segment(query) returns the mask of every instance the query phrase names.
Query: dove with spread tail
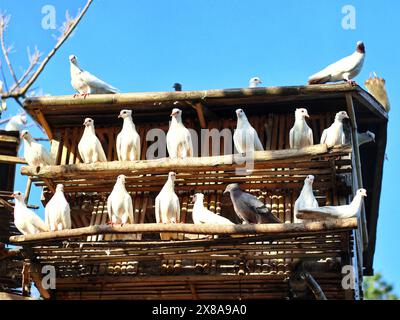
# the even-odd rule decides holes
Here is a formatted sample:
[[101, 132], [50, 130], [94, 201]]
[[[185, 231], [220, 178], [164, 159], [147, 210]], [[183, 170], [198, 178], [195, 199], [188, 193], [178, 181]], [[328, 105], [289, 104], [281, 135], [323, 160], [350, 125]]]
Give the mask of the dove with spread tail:
[[299, 108], [295, 110], [295, 122], [289, 133], [289, 144], [290, 148], [300, 148], [313, 145], [314, 143], [313, 136], [313, 132], [306, 122], [305, 118], [309, 118], [308, 111], [304, 108]]
[[249, 88], [255, 88], [259, 86], [259, 85], [263, 83], [262, 82], [260, 78], [258, 77], [252, 77], [249, 81]]
[[39, 143], [35, 141], [27, 130], [23, 130], [21, 133], [21, 137], [24, 141], [24, 157], [27, 162], [29, 166], [39, 166], [52, 165], [53, 163], [49, 153], [44, 147], [44, 146]]
[[204, 195], [201, 193], [196, 193], [193, 198], [194, 204], [192, 213], [192, 217], [194, 224], [209, 224], [230, 225], [235, 225], [230, 220], [220, 215], [216, 214], [204, 207]]
[[365, 47], [363, 42], [359, 41], [356, 46], [356, 51], [352, 54], [328, 66], [322, 70], [315, 74], [309, 77], [308, 84], [323, 84], [328, 82], [332, 82], [345, 81], [354, 84], [356, 83], [350, 79], [355, 78], [360, 72], [362, 68], [364, 62], [365, 56]]
[[361, 133], [357, 133], [358, 135], [358, 142], [359, 146], [372, 142], [375, 142], [375, 134], [372, 132], [368, 130], [368, 131]]
[[22, 234], [26, 235], [49, 231], [48, 227], [46, 225], [34, 212], [27, 207], [24, 201], [23, 195], [20, 191], [16, 191], [11, 195], [15, 198], [14, 217], [14, 223], [16, 227]]
[[[166, 224], [172, 223], [176, 223], [180, 222], [180, 204], [179, 199], [175, 192], [174, 187], [176, 176], [175, 172], [169, 172], [168, 178], [165, 184], [160, 192], [157, 196], [155, 200], [155, 212], [156, 222]], [[177, 234], [173, 233], [160, 233], [161, 240], [169, 240], [177, 238]]]
[[27, 123], [27, 119], [26, 114], [19, 114], [10, 118], [5, 127], [5, 130], [8, 131], [21, 131]]
[[116, 147], [118, 159], [120, 161], [130, 161], [139, 160], [141, 151], [140, 146], [140, 137], [132, 120], [132, 110], [121, 110], [121, 111], [118, 117], [123, 119], [123, 126], [121, 131], [118, 135], [116, 141]]
[[308, 175], [305, 179], [304, 181], [304, 185], [299, 196], [295, 202], [294, 207], [294, 223], [299, 223], [303, 222], [303, 220], [296, 217], [300, 209], [305, 208], [316, 208], [319, 206], [317, 201], [313, 193], [313, 187], [314, 177], [313, 175]]
[[100, 94], [117, 93], [119, 89], [117, 89], [103, 81], [98, 78], [87, 71], [84, 70], [79, 67], [77, 59], [75, 55], [69, 55], [70, 64], [71, 84], [74, 89], [81, 94]]
[[245, 113], [242, 109], [236, 109], [237, 120], [237, 124], [236, 129], [233, 136], [233, 140], [235, 147], [239, 153], [243, 154], [247, 152], [259, 151], [263, 151], [264, 149], [262, 144], [255, 129], [251, 126]]
[[71, 229], [70, 207], [65, 197], [64, 192], [64, 187], [62, 184], [58, 184], [55, 192], [53, 196], [50, 200], [45, 207], [45, 222], [51, 231], [58, 231], [67, 229]]
[[349, 117], [345, 111], [340, 111], [335, 115], [335, 119], [332, 125], [328, 128], [324, 130], [323, 131], [320, 142], [321, 144], [325, 144], [329, 147], [331, 147], [335, 145], [343, 145], [346, 143], [346, 139], [344, 130], [343, 125], [343, 120], [345, 119], [349, 119]]
[[193, 156], [193, 146], [192, 139], [190, 131], [186, 128], [182, 122], [182, 112], [180, 109], [174, 108], [171, 113], [171, 123], [168, 131], [166, 137], [166, 141], [168, 153], [170, 158], [185, 158]]
[[134, 224], [133, 206], [131, 197], [127, 191], [125, 186], [126, 182], [126, 175], [119, 175], [114, 186], [112, 191], [108, 198], [107, 202], [107, 206], [108, 216], [111, 224], [125, 224], [127, 223]]
[[229, 193], [235, 211], [239, 218], [242, 220], [243, 224], [251, 224], [274, 223], [280, 223], [279, 219], [273, 215], [263, 202], [253, 195], [242, 191], [237, 183], [233, 183], [228, 185], [225, 190], [223, 194]]
[[314, 208], [305, 208], [299, 209], [298, 217], [302, 219], [314, 219], [318, 220], [331, 219], [343, 219], [355, 217], [358, 215], [361, 209], [363, 201], [363, 198], [367, 196], [367, 193], [365, 189], [362, 188], [357, 190], [356, 194], [353, 199], [351, 203], [347, 205], [333, 206], [325, 206]]
[[106, 156], [100, 141], [97, 137], [95, 133], [94, 120], [90, 118], [86, 118], [83, 124], [85, 127], [83, 134], [80, 141], [78, 145], [78, 150], [81, 157], [84, 163], [107, 162]]

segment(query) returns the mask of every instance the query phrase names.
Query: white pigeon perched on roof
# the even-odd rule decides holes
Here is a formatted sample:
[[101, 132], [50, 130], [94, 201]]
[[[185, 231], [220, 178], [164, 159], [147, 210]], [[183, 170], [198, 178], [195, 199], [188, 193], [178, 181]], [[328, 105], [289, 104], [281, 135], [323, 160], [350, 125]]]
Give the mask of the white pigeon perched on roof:
[[35, 141], [35, 139], [31, 137], [30, 133], [26, 130], [21, 131], [21, 137], [24, 141], [24, 157], [27, 162], [29, 166], [39, 166], [52, 165], [53, 163], [52, 159], [51, 159], [50, 155], [43, 145]]
[[174, 108], [171, 113], [171, 117], [172, 117], [170, 126], [166, 136], [166, 141], [168, 153], [170, 158], [184, 158], [193, 156], [193, 147], [192, 138], [190, 132], [184, 125], [182, 122], [182, 112], [180, 109]]
[[26, 114], [19, 114], [10, 118], [5, 127], [5, 130], [8, 131], [21, 131], [27, 123], [27, 119]]
[[355, 84], [355, 82], [351, 80], [359, 74], [362, 68], [364, 62], [365, 56], [365, 47], [363, 42], [359, 41], [356, 46], [356, 51], [352, 54], [328, 66], [322, 70], [315, 74], [309, 77], [308, 84], [321, 84], [329, 82], [337, 82], [343, 80]]
[[[167, 181], [157, 196], [155, 200], [155, 212], [156, 222], [165, 224], [172, 223], [176, 223], [180, 222], [180, 204], [179, 199], [175, 192], [174, 187], [176, 176], [175, 172], [169, 172]], [[168, 240], [177, 238], [177, 234], [173, 233], [160, 233], [161, 240]]]
[[103, 81], [99, 79], [95, 76], [79, 67], [76, 56], [72, 55], [69, 56], [70, 64], [71, 84], [74, 89], [81, 94], [87, 95], [88, 94], [100, 94], [117, 93], [119, 89], [117, 89]]
[[15, 198], [14, 215], [14, 223], [16, 227], [21, 233], [25, 235], [32, 234], [49, 231], [48, 227], [46, 225], [32, 210], [27, 207], [24, 201], [23, 195], [20, 191], [16, 191], [11, 195]]
[[216, 214], [204, 207], [204, 195], [201, 193], [196, 193], [193, 198], [194, 204], [192, 213], [192, 217], [194, 224], [209, 224], [230, 225], [235, 225], [230, 220], [220, 215]]
[[81, 157], [84, 163], [107, 162], [106, 156], [100, 141], [97, 137], [95, 133], [94, 120], [90, 118], [86, 118], [83, 124], [85, 127], [83, 134], [80, 141], [78, 145], [78, 150]]
[[64, 188], [63, 184], [59, 184], [56, 186], [56, 190], [53, 196], [50, 200], [45, 207], [45, 222], [51, 231], [58, 231], [62, 230], [71, 229], [71, 223], [70, 208], [69, 204], [66, 199], [64, 193]]
[[243, 154], [247, 152], [258, 151], [262, 151], [264, 150], [263, 146], [255, 129], [251, 126], [245, 113], [242, 109], [236, 109], [237, 120], [237, 124], [236, 129], [233, 135], [233, 140], [235, 147], [239, 153]]
[[317, 219], [321, 220], [328, 219], [343, 219], [355, 217], [357, 216], [361, 209], [363, 201], [363, 197], [367, 197], [367, 193], [365, 189], [362, 188], [357, 190], [356, 194], [351, 203], [347, 205], [333, 206], [326, 206], [314, 208], [304, 208], [300, 209], [298, 214], [299, 218], [304, 219]]
[[313, 187], [314, 177], [313, 175], [309, 175], [305, 178], [304, 183], [304, 185], [299, 196], [295, 202], [294, 207], [294, 223], [299, 223], [304, 221], [301, 219], [297, 218], [297, 214], [299, 210], [299, 209], [306, 208], [316, 208], [319, 206], [317, 201], [313, 193]]
[[345, 137], [345, 133], [343, 127], [343, 121], [344, 119], [348, 119], [349, 117], [346, 112], [347, 111], [341, 111], [337, 113], [336, 113], [334, 122], [333, 123], [329, 128], [323, 130], [321, 137], [320, 143], [325, 144], [329, 147], [331, 147], [337, 145], [344, 145], [346, 141]]
[[249, 81], [249, 88], [253, 88], [258, 87], [261, 83], [262, 85], [262, 82], [260, 78], [258, 77], [252, 77]]
[[118, 159], [120, 161], [130, 161], [139, 160], [141, 151], [140, 146], [140, 137], [132, 120], [132, 110], [121, 110], [121, 111], [118, 117], [123, 119], [123, 126], [121, 131], [118, 135], [116, 141], [116, 147]]
[[295, 111], [295, 122], [289, 133], [289, 144], [290, 148], [300, 148], [312, 145], [314, 144], [313, 135], [313, 131], [308, 125], [305, 119], [306, 117], [309, 118], [308, 111], [304, 108], [297, 108]]
[[375, 134], [372, 132], [368, 130], [368, 131], [361, 133], [357, 133], [358, 135], [358, 142], [359, 146], [372, 142], [375, 142]]
[[133, 206], [131, 197], [127, 191], [125, 186], [126, 180], [126, 175], [119, 175], [114, 186], [112, 191], [108, 198], [107, 203], [107, 207], [108, 215], [109, 219], [112, 224], [119, 224], [134, 223]]

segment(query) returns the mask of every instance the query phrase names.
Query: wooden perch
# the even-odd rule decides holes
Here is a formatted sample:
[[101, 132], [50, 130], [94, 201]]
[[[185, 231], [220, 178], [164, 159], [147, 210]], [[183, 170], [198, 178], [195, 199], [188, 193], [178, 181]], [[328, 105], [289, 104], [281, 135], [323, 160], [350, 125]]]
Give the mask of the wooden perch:
[[[182, 159], [173, 159], [165, 158], [153, 160], [130, 161], [124, 162], [115, 161], [109, 162], [100, 162], [92, 164], [77, 164], [53, 166], [33, 167], [21, 167], [21, 174], [31, 176], [36, 176], [43, 179], [56, 179], [80, 176], [80, 177], [89, 176], [95, 174], [100, 177], [103, 176], [115, 176], [119, 174], [134, 175], [165, 173], [169, 171], [184, 172], [189, 172], [199, 170], [219, 170], [240, 168], [244, 168], [244, 157], [238, 154], [233, 155], [228, 155], [208, 157], [197, 157]], [[246, 159], [254, 163], [254, 168], [266, 163], [276, 161], [280, 163], [290, 163], [297, 160], [311, 159], [319, 156], [326, 155], [333, 156], [347, 154], [351, 152], [351, 146], [338, 146], [329, 148], [329, 150], [325, 144], [321, 145], [315, 145], [299, 149], [291, 149], [267, 151], [256, 151], [253, 158]]]
[[205, 225], [183, 224], [158, 224], [154, 223], [138, 224], [129, 224], [122, 226], [98, 225], [82, 228], [50, 232], [45, 232], [36, 234], [15, 236], [10, 237], [10, 242], [16, 244], [29, 242], [50, 241], [94, 235], [119, 233], [123, 234], [136, 233], [150, 233], [171, 232], [195, 234], [234, 235], [241, 234], [245, 235], [256, 234], [269, 234], [273, 235], [284, 234], [298, 234], [311, 232], [316, 233], [320, 232], [349, 230], [357, 228], [357, 218], [352, 219], [332, 220], [321, 222], [313, 222], [293, 224], [264, 224], [254, 225], [250, 224], [242, 225], [228, 225], [224, 226], [220, 225]]
[[27, 164], [27, 162], [22, 158], [14, 156], [0, 155], [0, 163], [15, 164]]

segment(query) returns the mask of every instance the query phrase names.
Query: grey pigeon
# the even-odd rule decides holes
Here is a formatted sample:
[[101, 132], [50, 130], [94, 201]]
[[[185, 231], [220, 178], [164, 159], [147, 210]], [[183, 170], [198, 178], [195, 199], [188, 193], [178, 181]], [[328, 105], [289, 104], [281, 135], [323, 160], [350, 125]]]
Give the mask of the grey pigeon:
[[332, 125], [328, 128], [323, 131], [320, 142], [321, 144], [325, 144], [329, 147], [331, 147], [337, 145], [344, 145], [346, 142], [345, 133], [343, 127], [343, 121], [344, 119], [348, 119], [349, 117], [346, 112], [347, 111], [340, 111], [335, 115], [335, 119]]
[[375, 135], [374, 133], [370, 131], [365, 131], [367, 132], [359, 133], [358, 134], [358, 140], [359, 146], [372, 142], [375, 142]]
[[254, 196], [248, 193], [242, 191], [237, 183], [233, 183], [228, 185], [225, 190], [223, 194], [230, 193], [230, 197], [235, 211], [238, 216], [243, 222], [243, 224], [281, 223], [281, 221], [271, 213], [269, 209], [265, 206], [266, 205]]
[[299, 214], [300, 218], [305, 219], [316, 219], [323, 220], [331, 218], [336, 219], [342, 219], [356, 217], [360, 211], [362, 206], [363, 201], [363, 197], [367, 197], [367, 193], [365, 189], [362, 188], [357, 190], [356, 194], [351, 203], [347, 205], [333, 206], [326, 206], [314, 208], [303, 208], [299, 210]]
[[299, 196], [295, 202], [294, 207], [294, 223], [298, 223], [303, 222], [303, 220], [298, 218], [297, 217], [298, 211], [303, 208], [316, 208], [319, 206], [317, 201], [313, 193], [313, 187], [314, 177], [313, 175], [309, 175], [305, 178], [304, 183], [304, 185]]
[[259, 151], [263, 151], [264, 149], [262, 144], [255, 129], [251, 126], [245, 113], [242, 109], [236, 109], [237, 120], [237, 124], [236, 129], [233, 136], [233, 140], [235, 147], [239, 153], [243, 154], [247, 152]]
[[329, 82], [336, 82], [344, 80], [350, 83], [355, 84], [355, 82], [351, 80], [359, 74], [362, 68], [364, 62], [365, 56], [365, 47], [362, 41], [357, 42], [356, 50], [353, 54], [342, 59], [332, 64], [315, 74], [309, 77], [308, 84], [321, 84]]
[[83, 124], [85, 127], [83, 134], [79, 143], [78, 144], [78, 150], [81, 157], [84, 163], [107, 162], [106, 156], [100, 141], [97, 137], [95, 133], [94, 120], [90, 118], [86, 118]]
[[258, 77], [252, 77], [249, 81], [249, 88], [255, 88], [259, 86], [259, 85], [263, 83], [262, 82], [260, 78]]
[[117, 93], [119, 89], [117, 89], [103, 81], [98, 78], [87, 71], [84, 70], [79, 67], [76, 56], [70, 54], [69, 58], [70, 62], [71, 84], [74, 89], [81, 94], [85, 95], [90, 94], [100, 94]]
[[61, 184], [57, 184], [56, 191], [53, 196], [47, 204], [45, 208], [45, 222], [49, 227], [51, 231], [58, 231], [67, 229], [71, 229], [70, 207], [64, 195], [64, 186]]
[[305, 117], [309, 118], [308, 111], [304, 108], [299, 108], [295, 110], [295, 122], [289, 133], [289, 144], [290, 148], [300, 148], [312, 145], [314, 144], [313, 137], [313, 133], [311, 129], [306, 122]]

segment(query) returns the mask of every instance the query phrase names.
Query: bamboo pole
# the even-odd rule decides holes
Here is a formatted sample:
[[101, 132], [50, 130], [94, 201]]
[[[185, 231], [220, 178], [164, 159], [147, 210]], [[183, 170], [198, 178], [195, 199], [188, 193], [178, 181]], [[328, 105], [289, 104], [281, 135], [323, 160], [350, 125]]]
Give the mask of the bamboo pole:
[[[205, 170], [222, 170], [225, 168], [233, 169], [243, 167], [243, 162], [244, 158], [239, 154], [205, 157], [194, 157], [182, 159], [174, 159], [164, 158], [152, 160], [127, 161], [123, 162], [118, 161], [106, 162], [101, 162], [90, 164], [80, 164], [53, 166], [31, 167], [21, 167], [21, 174], [26, 175], [53, 179], [70, 177], [84, 174], [95, 173], [99, 176], [106, 174], [112, 175], [117, 173], [129, 175], [136, 174], [141, 175], [148, 172], [153, 174], [158, 173], [165, 173], [169, 171], [192, 171], [200, 169]], [[289, 163], [298, 159], [313, 158], [324, 155], [333, 155], [347, 154], [351, 152], [351, 146], [337, 146], [329, 148], [324, 144], [320, 144], [298, 149], [289, 149], [269, 151], [256, 151], [253, 155], [248, 154], [247, 162], [254, 162], [254, 169], [259, 164], [276, 161]]]
[[57, 240], [92, 235], [122, 233], [149, 233], [172, 232], [199, 234], [217, 234], [221, 235], [248, 234], [293, 234], [313, 232], [340, 231], [353, 229], [357, 228], [357, 218], [334, 220], [293, 224], [279, 224], [237, 225], [228, 225], [224, 226], [220, 225], [205, 225], [183, 224], [157, 224], [153, 223], [143, 224], [128, 224], [123, 226], [99, 225], [89, 227], [51, 232], [45, 232], [36, 234], [16, 236], [10, 237], [10, 242], [15, 244], [27, 242], [49, 240]]

